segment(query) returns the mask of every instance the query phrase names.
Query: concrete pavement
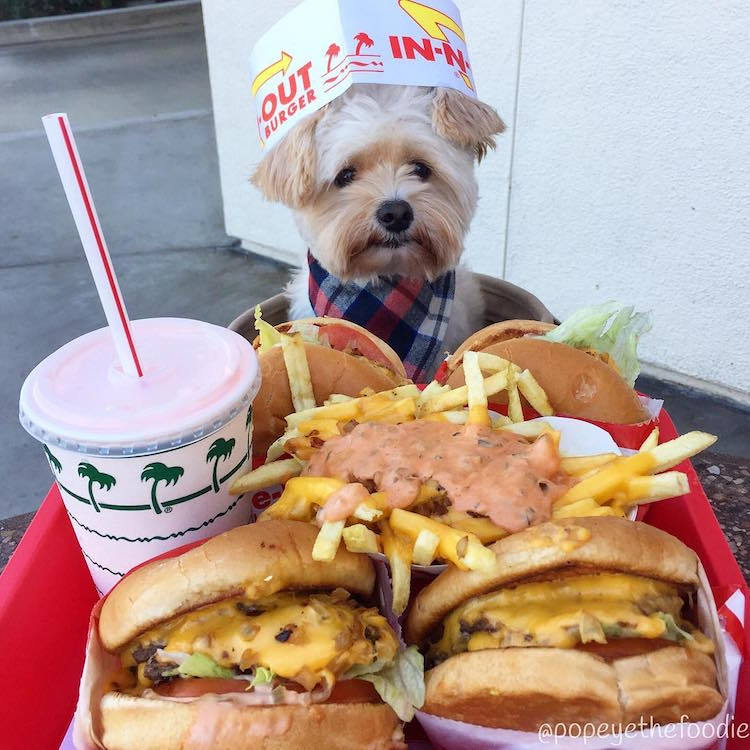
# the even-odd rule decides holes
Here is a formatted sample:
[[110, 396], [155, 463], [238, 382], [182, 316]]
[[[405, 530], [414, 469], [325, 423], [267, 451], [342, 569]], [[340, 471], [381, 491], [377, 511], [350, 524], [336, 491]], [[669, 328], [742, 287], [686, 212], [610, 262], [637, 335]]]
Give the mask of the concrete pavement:
[[187, 316], [224, 325], [253, 304], [279, 291], [288, 273], [280, 264], [233, 251], [234, 241], [224, 231], [203, 28], [178, 28], [0, 48], [0, 321], [0, 349], [3, 361], [0, 376], [0, 472], [4, 478], [0, 501], [0, 518], [37, 508], [52, 480], [38, 444], [18, 425], [17, 400], [22, 380], [37, 362], [73, 337], [104, 325], [104, 319], [39, 118], [54, 111], [68, 111], [131, 318], [165, 315]]

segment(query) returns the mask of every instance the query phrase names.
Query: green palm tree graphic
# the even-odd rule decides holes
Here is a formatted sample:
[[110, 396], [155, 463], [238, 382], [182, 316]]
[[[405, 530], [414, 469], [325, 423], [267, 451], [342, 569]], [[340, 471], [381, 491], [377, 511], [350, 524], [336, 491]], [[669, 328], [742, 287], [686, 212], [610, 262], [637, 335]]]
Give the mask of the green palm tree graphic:
[[88, 492], [90, 501], [93, 508], [96, 512], [102, 512], [94, 497], [93, 490], [94, 484], [98, 484], [101, 489], [108, 491], [116, 484], [115, 478], [108, 474], [98, 471], [91, 463], [81, 462], [78, 466], [78, 476], [88, 479]]
[[220, 487], [217, 474], [219, 460], [223, 461], [230, 457], [235, 445], [235, 438], [227, 440], [220, 438], [212, 443], [206, 455], [206, 462], [214, 461], [212, 476], [213, 489], [215, 493], [219, 492]]
[[62, 469], [61, 462], [57, 458], [49, 449], [46, 445], [43, 444], [43, 449], [46, 455], [51, 467], [55, 473], [60, 473]]
[[164, 463], [154, 462], [145, 466], [141, 476], [141, 481], [145, 482], [149, 481], [153, 482], [151, 489], [151, 502], [153, 510], [156, 514], [160, 514], [164, 511], [157, 499], [157, 487], [160, 482], [164, 482], [166, 486], [177, 483], [184, 473], [184, 469], [179, 466], [167, 467]]

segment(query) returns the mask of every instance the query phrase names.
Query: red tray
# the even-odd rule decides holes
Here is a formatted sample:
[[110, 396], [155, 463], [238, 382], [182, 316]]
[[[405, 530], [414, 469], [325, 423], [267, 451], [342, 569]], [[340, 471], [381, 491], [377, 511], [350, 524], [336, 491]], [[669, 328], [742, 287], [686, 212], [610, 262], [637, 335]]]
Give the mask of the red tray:
[[[59, 747], [73, 714], [82, 667], [89, 614], [97, 595], [56, 487], [53, 485], [0, 578], [0, 663], [6, 671], [0, 710], [3, 750], [53, 749]], [[745, 622], [750, 626], [750, 593], [691, 464], [685, 461], [678, 469], [688, 474], [691, 492], [682, 497], [657, 503], [647, 508], [646, 521], [680, 538], [700, 555], [719, 605], [737, 590], [744, 594]], [[750, 722], [750, 665], [746, 659], [741, 672], [734, 723]], [[750, 654], [750, 627], [744, 628], [737, 617], [720, 607], [727, 627], [741, 644], [745, 655]], [[671, 420], [663, 410], [659, 418], [661, 440], [670, 440], [678, 435]], [[728, 741], [729, 750], [748, 748], [747, 740], [736, 738]]]

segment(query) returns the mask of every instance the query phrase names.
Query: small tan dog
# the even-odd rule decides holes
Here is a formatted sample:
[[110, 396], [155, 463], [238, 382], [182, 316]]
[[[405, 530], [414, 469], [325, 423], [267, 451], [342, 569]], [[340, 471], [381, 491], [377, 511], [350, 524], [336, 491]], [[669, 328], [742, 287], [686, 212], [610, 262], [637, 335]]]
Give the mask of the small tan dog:
[[358, 84], [296, 126], [262, 160], [252, 180], [267, 199], [281, 202], [293, 209], [299, 230], [308, 247], [307, 261], [288, 286], [292, 318], [326, 314], [350, 319], [368, 328], [392, 345], [418, 379], [431, 375], [443, 350], [454, 346], [482, 325], [481, 297], [470, 275], [459, 267], [464, 241], [478, 201], [474, 165], [495, 145], [494, 136], [504, 131], [504, 123], [492, 108], [453, 89], [369, 84]]

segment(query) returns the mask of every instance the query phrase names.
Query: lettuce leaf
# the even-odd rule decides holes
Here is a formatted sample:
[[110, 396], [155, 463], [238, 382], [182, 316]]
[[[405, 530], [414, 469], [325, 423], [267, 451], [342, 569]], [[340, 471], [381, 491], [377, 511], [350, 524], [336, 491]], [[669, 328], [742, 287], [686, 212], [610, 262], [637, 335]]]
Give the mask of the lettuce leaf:
[[413, 718], [416, 708], [423, 706], [425, 694], [423, 657], [414, 645], [399, 653], [394, 661], [387, 663], [380, 661], [367, 665], [356, 665], [348, 670], [342, 679], [359, 679], [371, 682], [385, 703], [391, 706], [402, 721], [409, 721]]
[[256, 667], [253, 678], [251, 682], [251, 686], [254, 687], [261, 685], [267, 684], [272, 682], [275, 676], [273, 670], [262, 667]]
[[681, 628], [674, 619], [673, 615], [666, 613], [657, 613], [657, 617], [663, 621], [666, 627], [664, 634], [660, 637], [670, 640], [678, 642], [685, 640], [694, 640], [693, 636], [687, 631]]
[[632, 388], [640, 370], [637, 354], [637, 346], [641, 335], [652, 329], [651, 313], [635, 312], [633, 306], [624, 306], [618, 302], [612, 301], [583, 308], [575, 312], [560, 325], [540, 338], [581, 348], [589, 348], [609, 355], [622, 376]]
[[231, 669], [222, 667], [207, 655], [200, 653], [193, 653], [184, 660], [177, 668], [177, 673], [184, 677], [223, 678], [230, 679], [236, 677]]
[[254, 313], [255, 321], [255, 327], [259, 334], [260, 340], [259, 352], [265, 352], [281, 341], [279, 332], [271, 325], [262, 319], [262, 314], [260, 305], [256, 305]]

